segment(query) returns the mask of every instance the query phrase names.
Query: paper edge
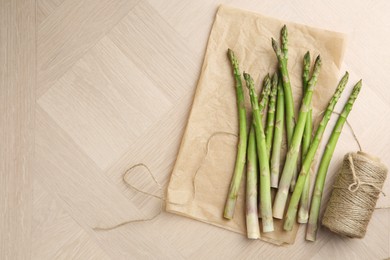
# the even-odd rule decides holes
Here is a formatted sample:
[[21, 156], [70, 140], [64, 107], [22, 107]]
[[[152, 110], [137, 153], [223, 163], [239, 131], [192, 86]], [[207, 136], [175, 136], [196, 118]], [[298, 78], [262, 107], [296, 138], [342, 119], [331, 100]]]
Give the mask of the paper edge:
[[[193, 216], [194, 215], [187, 214], [181, 211], [180, 211], [170, 208], [169, 209], [167, 204], [166, 212], [181, 216], [195, 220], [203, 223], [221, 228], [225, 230], [231, 231], [237, 234], [239, 234], [244, 236], [247, 234], [238, 231], [230, 227], [219, 224], [219, 223]], [[282, 242], [277, 240], [275, 240], [268, 238], [262, 236], [259, 240], [260, 241], [264, 241], [270, 243], [274, 245], [281, 246], [286, 245], [290, 245], [294, 244], [295, 240], [295, 237], [294, 240], [291, 244], [286, 242]]]

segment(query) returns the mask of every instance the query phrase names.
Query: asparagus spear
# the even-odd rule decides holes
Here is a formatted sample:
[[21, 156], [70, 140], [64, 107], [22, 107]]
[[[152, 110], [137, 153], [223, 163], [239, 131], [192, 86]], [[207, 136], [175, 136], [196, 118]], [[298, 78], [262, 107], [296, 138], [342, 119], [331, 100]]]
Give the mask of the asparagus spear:
[[236, 162], [234, 171], [229, 190], [229, 192], [225, 206], [224, 213], [224, 217], [228, 219], [232, 219], [234, 214], [235, 206], [242, 177], [246, 159], [247, 133], [246, 112], [244, 100], [244, 96], [242, 84], [241, 76], [239, 68], [238, 61], [233, 51], [229, 48], [228, 53], [233, 69], [233, 73], [235, 78], [236, 87], [237, 105], [239, 121], [239, 132], [238, 149], [236, 157]]
[[271, 186], [277, 189], [279, 181], [280, 163], [281, 149], [283, 136], [284, 122], [284, 93], [281, 79], [278, 82], [277, 95], [275, 128], [272, 149], [272, 153], [270, 166], [271, 168]]
[[362, 84], [362, 80], [360, 80], [354, 87], [352, 92], [347, 102], [344, 107], [342, 112], [338, 118], [327, 144], [318, 169], [314, 191], [312, 200], [311, 204], [310, 213], [307, 230], [306, 236], [306, 240], [315, 241], [318, 228], [319, 215], [323, 190], [324, 185], [329, 165], [344, 124], [347, 118], [360, 91]]
[[[294, 103], [289, 75], [287, 66], [288, 58], [288, 33], [286, 25], [284, 25], [281, 30], [281, 49], [275, 39], [272, 38], [272, 46], [279, 62], [279, 66], [282, 78], [283, 86], [284, 90], [285, 106], [285, 120], [287, 136], [287, 142], [288, 148], [292, 141], [295, 125], [295, 112]], [[293, 172], [293, 176], [291, 179], [291, 188], [293, 189], [295, 185], [295, 182], [297, 171], [296, 167]]]
[[[269, 74], [267, 74], [264, 79], [263, 81], [263, 85], [262, 90], [260, 95], [259, 108], [261, 119], [262, 123], [264, 120], [263, 121], [265, 113], [271, 89], [271, 82]], [[259, 199], [258, 214], [261, 219], [261, 208], [260, 201]], [[261, 194], [260, 189], [260, 184], [258, 194]]]
[[269, 95], [269, 101], [267, 117], [267, 123], [265, 133], [266, 137], [267, 153], [269, 159], [271, 154], [272, 143], [274, 131], [275, 110], [275, 104], [276, 100], [277, 88], [278, 80], [277, 73], [275, 73], [272, 78], [272, 84], [271, 91]]
[[259, 223], [258, 217], [257, 198], [257, 174], [258, 170], [257, 161], [256, 144], [254, 127], [252, 125], [249, 135], [247, 154], [247, 175], [246, 198], [246, 214], [247, 236], [250, 239], [256, 239], [260, 238]]
[[287, 67], [288, 55], [288, 34], [286, 25], [284, 25], [281, 31], [282, 48], [280, 48], [278, 43], [272, 37], [272, 46], [276, 54], [277, 58], [279, 62], [279, 66], [282, 77], [283, 86], [284, 90], [285, 106], [287, 136], [287, 142], [289, 146], [294, 132], [295, 125], [295, 121], [294, 104], [289, 75]]
[[304, 191], [304, 187], [309, 176], [309, 171], [325, 130], [325, 129], [335, 107], [348, 81], [349, 75], [347, 71], [340, 81], [336, 89], [334, 94], [329, 102], [328, 106], [325, 111], [324, 115], [317, 129], [304, 160], [294, 191], [292, 195], [285, 219], [284, 228], [287, 232], [291, 230], [295, 221], [299, 200]]
[[[301, 197], [300, 206], [298, 213], [298, 223], [307, 223], [308, 217], [309, 200], [310, 182], [310, 174], [308, 174], [303, 188], [303, 192]], [[311, 107], [308, 116], [306, 120], [304, 132], [302, 142], [302, 161], [304, 161], [306, 155], [310, 145], [312, 133], [312, 109]], [[310, 57], [310, 53], [309, 51], [304, 55], [303, 64], [303, 73], [302, 77], [303, 83], [303, 94], [306, 91], [309, 79], [310, 67], [311, 58]]]
[[273, 215], [275, 218], [282, 219], [287, 199], [289, 189], [292, 177], [293, 177], [294, 169], [296, 169], [297, 161], [299, 153], [299, 149], [305, 125], [305, 122], [310, 109], [311, 101], [314, 88], [317, 81], [320, 70], [321, 64], [321, 59], [319, 55], [315, 62], [313, 74], [308, 84], [308, 87], [303, 99], [298, 118], [298, 121], [296, 126], [294, 132], [288, 151], [280, 182], [278, 191], [276, 195], [273, 207]]
[[271, 232], [274, 230], [272, 214], [271, 193], [270, 183], [270, 179], [269, 160], [266, 151], [266, 143], [264, 131], [260, 113], [259, 108], [258, 100], [257, 96], [255, 92], [253, 80], [249, 74], [244, 73], [244, 77], [246, 81], [246, 84], [249, 89], [251, 103], [253, 116], [253, 124], [255, 131], [255, 136], [257, 148], [257, 153], [260, 166], [260, 200], [262, 220], [263, 232]]

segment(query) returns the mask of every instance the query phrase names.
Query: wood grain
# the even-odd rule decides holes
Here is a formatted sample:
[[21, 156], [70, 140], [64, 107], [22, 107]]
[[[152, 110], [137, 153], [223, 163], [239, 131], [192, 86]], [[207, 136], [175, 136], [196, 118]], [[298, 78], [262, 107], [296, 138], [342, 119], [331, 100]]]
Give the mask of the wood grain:
[[48, 91], [38, 100], [38, 104], [53, 118], [100, 167], [104, 169], [108, 166], [152, 124], [172, 105], [168, 98], [167, 93], [152, 83], [147, 75], [139, 70], [137, 66], [120, 51], [112, 41], [105, 37], [96, 45], [81, 59]]
[[[341, 1], [281, 1], [261, 2], [253, 0], [234, 1], [230, 0], [215, 1], [109, 0], [17, 0], [13, 1], [0, 1], [0, 106], [2, 114], [0, 128], [1, 137], [0, 214], [0, 259], [212, 259], [216, 258], [233, 259], [271, 258], [276, 259], [380, 259], [390, 257], [390, 209], [379, 209], [375, 211], [365, 238], [360, 240], [341, 238], [322, 228], [315, 243], [309, 243], [304, 240], [304, 228], [300, 228], [295, 244], [288, 247], [278, 247], [259, 241], [249, 241], [243, 236], [193, 220], [163, 212], [151, 221], [129, 223], [109, 231], [96, 231], [95, 227], [110, 227], [132, 220], [148, 218], [158, 213], [163, 201], [138, 192], [124, 183], [123, 176], [130, 167], [139, 163], [146, 164], [159, 184], [155, 185], [146, 167], [138, 167], [129, 173], [127, 181], [144, 191], [160, 196], [160, 184], [164, 196], [186, 124], [197, 82], [208, 37], [217, 7], [224, 3], [282, 19], [347, 33], [349, 40], [342, 69], [350, 71], [350, 80], [346, 92], [350, 91], [353, 83], [362, 77], [364, 85], [360, 96], [349, 119], [365, 151], [379, 156], [386, 165], [390, 165], [390, 138], [387, 133], [390, 126], [390, 92], [388, 86], [390, 65], [385, 58], [390, 56], [390, 18], [385, 10], [390, 10], [390, 2], [385, 0]], [[329, 199], [330, 185], [345, 153], [358, 149], [349, 128], [344, 129], [330, 166], [324, 200]], [[381, 196], [377, 206], [385, 208], [390, 206], [390, 196]], [[386, 183], [385, 193], [390, 194], [390, 177]]]
[[37, 0], [36, 3], [36, 15], [37, 27], [43, 21], [53, 12], [65, 1], [63, 0]]
[[[110, 259], [107, 255], [93, 239], [83, 229], [69, 214], [56, 199], [47, 192], [38, 181], [34, 181], [33, 190], [34, 203], [33, 206], [33, 221], [32, 232], [33, 242], [32, 259]], [[59, 236], [59, 231], [62, 234]]]
[[90, 0], [66, 0], [39, 25], [38, 32], [37, 52], [38, 58], [38, 83], [37, 96], [39, 97], [55, 83], [76, 61], [84, 55], [86, 51], [94, 45], [117, 23], [122, 19], [137, 2], [134, 0], [130, 1], [124, 0], [102, 0], [98, 1]]
[[0, 1], [0, 110], [2, 114], [0, 125], [0, 158], [0, 212], [1, 216], [0, 225], [0, 259], [28, 259], [31, 254], [32, 187], [31, 165], [34, 151], [34, 128], [36, 71], [35, 0], [16, 0], [14, 1]]

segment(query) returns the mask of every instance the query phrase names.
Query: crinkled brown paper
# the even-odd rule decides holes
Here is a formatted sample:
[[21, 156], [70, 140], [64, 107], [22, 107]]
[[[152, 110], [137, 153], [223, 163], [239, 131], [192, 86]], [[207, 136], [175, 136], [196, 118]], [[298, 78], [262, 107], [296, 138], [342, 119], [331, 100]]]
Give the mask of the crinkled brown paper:
[[[325, 108], [336, 87], [339, 76], [339, 71], [345, 46], [345, 36], [342, 34], [282, 21], [262, 15], [225, 6], [220, 6], [217, 12], [214, 24], [210, 35], [202, 69], [188, 122], [170, 181], [167, 193], [167, 211], [185, 216], [243, 234], [246, 234], [244, 191], [245, 179], [243, 178], [233, 220], [225, 220], [222, 216], [227, 193], [234, 167], [237, 144], [237, 137], [225, 134], [215, 134], [210, 141], [207, 151], [207, 142], [214, 133], [219, 132], [238, 133], [238, 124], [235, 88], [232, 71], [227, 54], [227, 48], [233, 49], [239, 59], [241, 71], [249, 72], [253, 77], [259, 91], [264, 76], [269, 72], [274, 73], [277, 67], [277, 61], [271, 45], [271, 36], [278, 40], [281, 27], [286, 23], [289, 33], [289, 59], [288, 64], [297, 111], [301, 93], [302, 84], [301, 80], [303, 55], [309, 50], [314, 61], [316, 55], [321, 54], [323, 65], [313, 98], [313, 113], [315, 117]], [[270, 233], [262, 233], [262, 239], [275, 244], [294, 243], [297, 231], [298, 225], [290, 232], [283, 231], [281, 221], [275, 221], [275, 231]], [[250, 111], [249, 96], [245, 87], [247, 111]]]

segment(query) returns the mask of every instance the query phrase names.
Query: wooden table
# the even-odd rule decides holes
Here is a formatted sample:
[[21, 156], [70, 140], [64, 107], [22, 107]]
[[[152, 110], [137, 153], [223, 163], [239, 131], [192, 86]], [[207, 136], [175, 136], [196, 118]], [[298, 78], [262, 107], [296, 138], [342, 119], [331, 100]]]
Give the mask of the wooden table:
[[[350, 116], [350, 121], [365, 150], [382, 158], [385, 164], [390, 165], [390, 91], [388, 85], [390, 81], [390, 2], [385, 0], [343, 1], [257, 1], [253, 0], [235, 1], [166, 1], [158, 0], [138, 1], [116, 0], [17, 0], [0, 2], [0, 89], [2, 121], [0, 125], [1, 141], [0, 210], [1, 214], [0, 259], [137, 259], [150, 258], [173, 259], [249, 259], [254, 258], [281, 259], [383, 259], [390, 256], [390, 186], [388, 180], [384, 191], [389, 195], [380, 199], [377, 206], [386, 208], [375, 211], [365, 238], [361, 240], [341, 238], [322, 228], [316, 243], [304, 241], [304, 228], [300, 229], [295, 245], [285, 247], [278, 247], [259, 241], [249, 241], [243, 236], [212, 226], [164, 212], [151, 221], [124, 225], [110, 231], [97, 231], [94, 227], [114, 225], [133, 218], [147, 218], [159, 212], [160, 200], [146, 198], [123, 184], [122, 175], [132, 164], [145, 163], [165, 191], [186, 123], [200, 70], [208, 36], [217, 6], [223, 3], [282, 19], [347, 33], [349, 40], [345, 55], [343, 69], [350, 72], [352, 82], [364, 78], [364, 89]], [[358, 149], [347, 127], [343, 132], [330, 168], [333, 173], [340, 166], [343, 154]], [[132, 183], [145, 190], [156, 193], [156, 186], [151, 178], [145, 178], [145, 169], [139, 168], [132, 176]]]

